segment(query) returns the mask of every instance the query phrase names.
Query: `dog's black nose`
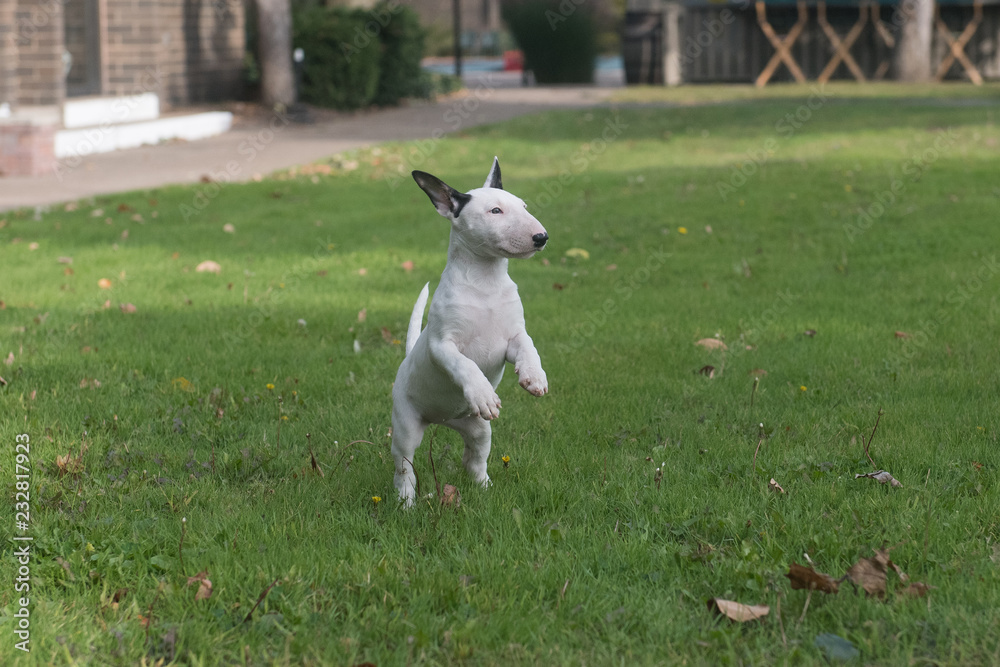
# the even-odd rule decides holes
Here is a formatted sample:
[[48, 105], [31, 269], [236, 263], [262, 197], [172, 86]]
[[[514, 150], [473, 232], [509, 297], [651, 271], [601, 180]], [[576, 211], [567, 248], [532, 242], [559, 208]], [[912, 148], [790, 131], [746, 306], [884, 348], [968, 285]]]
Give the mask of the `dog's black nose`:
[[547, 233], [544, 232], [533, 235], [532, 239], [535, 247], [541, 249], [546, 243], [548, 239]]

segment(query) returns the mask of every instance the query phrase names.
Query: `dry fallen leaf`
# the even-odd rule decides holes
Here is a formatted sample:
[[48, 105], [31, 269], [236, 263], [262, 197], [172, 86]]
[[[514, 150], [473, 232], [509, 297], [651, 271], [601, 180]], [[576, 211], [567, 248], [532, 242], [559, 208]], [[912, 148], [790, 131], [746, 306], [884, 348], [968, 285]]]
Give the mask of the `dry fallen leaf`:
[[903, 485], [885, 470], [879, 470], [874, 472], [862, 474], [856, 474], [854, 479], [863, 478], [861, 477], [874, 479], [883, 484], [889, 484], [893, 487], [900, 487]]
[[581, 248], [571, 248], [565, 251], [565, 256], [571, 258], [576, 258], [585, 260], [589, 259], [590, 255], [589, 251]]
[[120, 304], [121, 311], [128, 314], [137, 312], [136, 306], [130, 303]]
[[912, 335], [906, 332], [900, 331], [895, 331], [895, 336], [896, 338], [907, 339], [912, 338]]
[[768, 485], [769, 489], [773, 492], [781, 494], [785, 493], [784, 489], [778, 484], [774, 478], [771, 478]]
[[235, 229], [234, 225], [228, 223], [223, 226], [223, 231], [230, 234], [235, 233]]
[[391, 333], [389, 329], [385, 327], [381, 327], [381, 334], [386, 343], [392, 344], [393, 338]]
[[695, 345], [701, 346], [711, 350], [718, 349], [727, 350], [728, 348], [724, 342], [715, 338], [704, 338], [695, 342]]
[[217, 263], [211, 260], [207, 260], [198, 264], [196, 268], [196, 272], [209, 272], [217, 274], [221, 273], [221, 266]]
[[61, 264], [72, 264], [73, 260], [72, 257], [64, 256], [62, 256], [57, 258], [57, 262]]
[[442, 491], [442, 495], [440, 501], [442, 505], [454, 507], [456, 508], [460, 506], [461, 498], [458, 488], [450, 484], [445, 484]]
[[815, 329], [810, 329], [803, 332], [805, 336], [810, 337], [814, 337], [817, 333]]
[[713, 611], [730, 619], [737, 622], [744, 622], [759, 619], [769, 614], [770, 607], [762, 605], [748, 605], [718, 598], [714, 598], [708, 601], [708, 608]]
[[749, 374], [756, 377], [762, 377], [767, 375], [768, 371], [759, 368], [757, 369], [752, 369]]
[[367, 310], [368, 309], [364, 308], [358, 312], [358, 322], [365, 322], [367, 317]]
[[15, 359], [13, 352], [10, 352], [4, 362], [6, 366], [10, 367], [14, 363]]
[[98, 281], [98, 285], [100, 289], [109, 289], [112, 287], [112, 283], [109, 279], [103, 278]]
[[891, 562], [888, 550], [884, 549], [876, 549], [874, 558], [862, 558], [849, 569], [846, 575], [854, 584], [863, 588], [868, 595], [881, 598], [885, 596], [887, 583], [887, 569]]
[[196, 575], [187, 579], [187, 586], [191, 586], [193, 583], [198, 582], [199, 586], [195, 596], [195, 601], [207, 599], [211, 596], [213, 591], [212, 587], [212, 583], [207, 576], [208, 574], [206, 569]]
[[817, 590], [826, 593], [836, 594], [839, 590], [839, 582], [827, 574], [815, 571], [812, 567], [806, 567], [793, 562], [789, 568], [789, 572], [785, 575], [790, 581], [792, 589]]
[[182, 376], [177, 378], [176, 378], [171, 381], [173, 386], [183, 391], [190, 393], [196, 390], [193, 384], [188, 380]]
[[401, 267], [407, 272], [411, 272], [414, 268], [414, 264], [411, 260], [407, 260], [401, 263]]

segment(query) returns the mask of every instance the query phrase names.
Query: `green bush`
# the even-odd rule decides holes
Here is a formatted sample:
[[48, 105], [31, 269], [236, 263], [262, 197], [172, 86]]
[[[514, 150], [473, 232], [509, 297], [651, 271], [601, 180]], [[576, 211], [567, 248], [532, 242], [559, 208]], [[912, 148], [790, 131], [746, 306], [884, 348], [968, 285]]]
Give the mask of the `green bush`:
[[304, 49], [305, 57], [300, 95], [303, 102], [341, 109], [354, 109], [374, 104], [391, 106], [408, 97], [430, 97], [433, 91], [431, 77], [422, 70], [420, 64], [424, 47], [424, 33], [417, 14], [410, 8], [401, 6], [398, 0], [387, 0], [368, 10], [337, 7], [328, 8], [312, 2], [298, 2], [293, 18], [293, 38], [295, 47]]
[[380, 3], [371, 11], [378, 21], [388, 17], [378, 36], [381, 43], [380, 75], [374, 99], [376, 105], [396, 105], [403, 98], [430, 96], [430, 81], [421, 68], [421, 60], [423, 56], [425, 32], [420, 23], [417, 13], [412, 9], [392, 1]]
[[300, 96], [302, 101], [320, 106], [341, 109], [354, 109], [369, 105], [374, 98], [378, 85], [381, 50], [378, 40], [365, 33], [365, 25], [369, 18], [368, 13], [361, 10], [312, 6], [297, 10], [293, 17], [293, 43], [296, 48], [303, 48], [305, 55], [303, 66]]
[[529, 0], [506, 0], [502, 6], [502, 16], [524, 55], [526, 68], [534, 72], [536, 82], [543, 84], [568, 83], [589, 83], [593, 81], [594, 65], [598, 50], [598, 28], [594, 12], [585, 0]]

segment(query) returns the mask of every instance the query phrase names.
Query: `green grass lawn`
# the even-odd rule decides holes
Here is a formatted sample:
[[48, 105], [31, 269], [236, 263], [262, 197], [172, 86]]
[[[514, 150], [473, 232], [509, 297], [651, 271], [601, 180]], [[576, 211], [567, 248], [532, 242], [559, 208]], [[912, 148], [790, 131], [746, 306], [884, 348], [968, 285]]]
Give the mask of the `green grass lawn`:
[[[8, 513], [4, 536], [31, 535], [30, 594], [15, 591], [17, 543], [8, 540], [0, 570], [0, 662], [24, 664], [478, 664], [814, 664], [823, 659], [817, 636], [835, 634], [855, 647], [863, 664], [990, 664], [1000, 655], [1000, 495], [997, 484], [1000, 425], [998, 106], [960, 101], [854, 97], [855, 87], [727, 105], [593, 109], [528, 117], [431, 142], [381, 146], [259, 183], [170, 188], [0, 216], [0, 437]], [[552, 238], [543, 254], [510, 264], [551, 389], [544, 399], [528, 395], [510, 371], [499, 390], [504, 406], [494, 426], [490, 490], [475, 489], [462, 469], [459, 436], [430, 428], [415, 462], [423, 495], [436, 489], [428, 456], [431, 433], [437, 482], [459, 486], [462, 506], [448, 509], [429, 499], [404, 512], [394, 502], [389, 442], [391, 391], [410, 309], [424, 281], [435, 283], [445, 262], [448, 228], [407, 174], [419, 167], [463, 190], [480, 186], [496, 153], [508, 188], [528, 201]], [[785, 574], [793, 561], [838, 577], [883, 544], [910, 578], [934, 587], [924, 598], [910, 598], [891, 570], [885, 600], [868, 597], [845, 580], [838, 595], [792, 590]], [[15, 443], [19, 433], [30, 437], [30, 529], [15, 531]], [[715, 597], [772, 607], [765, 619], [740, 625], [711, 614], [705, 601]], [[903, 484], [897, 489], [854, 475], [873, 471], [862, 446], [883, 409], [869, 454]], [[30, 596], [30, 655], [15, 649], [19, 597]], [[211, 597], [196, 600], [195, 574], [211, 580]], [[725, 342], [727, 351], [694, 344], [707, 337]], [[205, 259], [219, 263], [221, 273], [195, 271]]]

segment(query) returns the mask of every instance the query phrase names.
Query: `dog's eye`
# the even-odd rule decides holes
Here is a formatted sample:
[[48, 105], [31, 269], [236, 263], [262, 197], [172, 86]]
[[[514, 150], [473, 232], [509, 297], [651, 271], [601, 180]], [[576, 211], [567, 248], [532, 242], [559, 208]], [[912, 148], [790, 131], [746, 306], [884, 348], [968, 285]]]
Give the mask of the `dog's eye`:
[[493, 214], [501, 214], [502, 212], [502, 210], [498, 207], [494, 207], [490, 212]]

